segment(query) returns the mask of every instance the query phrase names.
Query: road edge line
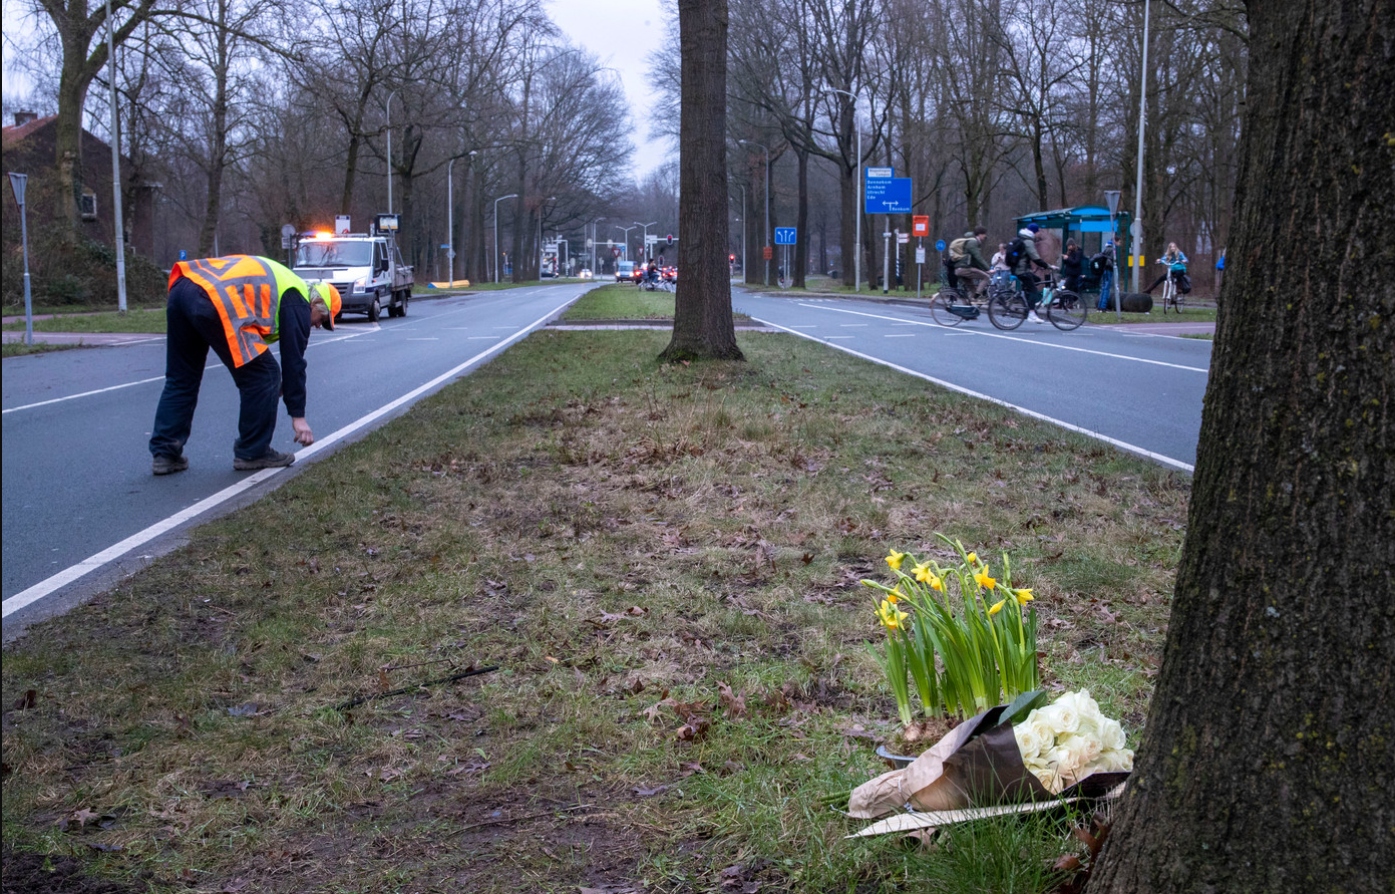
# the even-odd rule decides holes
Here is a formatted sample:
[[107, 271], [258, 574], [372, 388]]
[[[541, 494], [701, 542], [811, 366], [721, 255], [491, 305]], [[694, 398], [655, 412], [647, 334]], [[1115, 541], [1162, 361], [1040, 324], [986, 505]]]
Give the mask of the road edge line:
[[[284, 471], [279, 468], [260, 471], [164, 519], [6, 599], [0, 605], [0, 618], [4, 618], [46, 597], [144, 544], [161, 536]], [[296, 453], [297, 460], [308, 459], [369, 424], [510, 345], [544, 325], [577, 299], [579, 294], [513, 335], [402, 396], [360, 418]]]
[[1194, 473], [1194, 466], [1136, 445], [1097, 432], [964, 387], [818, 338], [753, 316], [752, 318], [772, 327], [818, 343], [868, 361], [926, 381], [955, 392], [1007, 408], [1021, 414], [1103, 442], [1132, 453], [1189, 473]]

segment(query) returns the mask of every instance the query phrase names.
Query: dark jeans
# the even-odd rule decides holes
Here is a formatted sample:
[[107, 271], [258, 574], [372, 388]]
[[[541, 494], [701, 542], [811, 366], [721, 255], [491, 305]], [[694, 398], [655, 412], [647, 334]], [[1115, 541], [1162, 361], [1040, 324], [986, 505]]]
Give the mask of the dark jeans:
[[1035, 311], [1042, 299], [1042, 293], [1035, 274], [1030, 271], [1024, 274], [1018, 274], [1017, 278], [1021, 285], [1030, 310]]
[[167, 360], [165, 384], [158, 406], [149, 446], [153, 456], [179, 457], [189, 438], [200, 386], [210, 347], [231, 371], [240, 394], [239, 438], [234, 442], [234, 455], [240, 459], [258, 459], [269, 451], [276, 424], [277, 402], [281, 388], [280, 368], [268, 350], [241, 368], [234, 368], [221, 319], [216, 309], [200, 287], [187, 279], [181, 279], [169, 293], [167, 308]]

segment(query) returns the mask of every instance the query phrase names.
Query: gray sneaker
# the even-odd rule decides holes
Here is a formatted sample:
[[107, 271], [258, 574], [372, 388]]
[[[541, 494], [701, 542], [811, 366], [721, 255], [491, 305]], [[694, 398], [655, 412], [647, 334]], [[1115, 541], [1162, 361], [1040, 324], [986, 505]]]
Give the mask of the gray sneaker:
[[156, 455], [152, 461], [152, 471], [154, 475], [158, 476], [181, 472], [188, 469], [189, 465], [188, 459], [182, 455], [175, 457]]
[[270, 468], [288, 467], [294, 463], [295, 457], [294, 453], [276, 451], [269, 448], [266, 453], [257, 459], [247, 459], [235, 458], [233, 466], [235, 471], [252, 471]]

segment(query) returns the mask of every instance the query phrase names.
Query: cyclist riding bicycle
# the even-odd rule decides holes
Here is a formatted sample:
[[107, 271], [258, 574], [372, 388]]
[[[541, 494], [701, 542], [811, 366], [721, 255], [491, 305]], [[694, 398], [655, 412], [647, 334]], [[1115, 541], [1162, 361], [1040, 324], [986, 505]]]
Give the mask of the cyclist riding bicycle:
[[951, 266], [949, 279], [952, 284], [964, 279], [964, 285], [974, 294], [980, 294], [985, 290], [990, 280], [990, 265], [984, 258], [981, 247], [987, 240], [987, 231], [985, 227], [978, 226], [952, 242], [948, 248], [948, 262]]
[[647, 282], [653, 284], [657, 284], [660, 278], [658, 266], [655, 260], [651, 259], [646, 267], [644, 276]]
[[1035, 240], [1040, 229], [1037, 224], [1032, 223], [1019, 231], [1018, 236], [1008, 248], [1007, 257], [1026, 297], [1032, 321], [1036, 323], [1047, 322], [1037, 314], [1036, 310], [1042, 299], [1041, 287], [1033, 270], [1034, 266], [1046, 271], [1056, 269], [1042, 259], [1036, 250]]
[[1166, 271], [1155, 280], [1145, 291], [1151, 293], [1153, 289], [1170, 278], [1175, 282], [1180, 282], [1187, 272], [1188, 259], [1175, 242], [1170, 242], [1166, 254], [1158, 261], [1167, 267]]

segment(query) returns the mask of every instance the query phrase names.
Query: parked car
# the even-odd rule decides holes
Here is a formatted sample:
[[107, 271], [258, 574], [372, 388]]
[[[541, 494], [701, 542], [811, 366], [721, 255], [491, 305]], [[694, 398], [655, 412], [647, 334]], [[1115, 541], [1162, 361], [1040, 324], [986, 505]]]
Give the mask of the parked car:
[[622, 260], [617, 262], [615, 275], [617, 283], [628, 280], [633, 281], [633, 277], [635, 272], [635, 262], [627, 260]]

